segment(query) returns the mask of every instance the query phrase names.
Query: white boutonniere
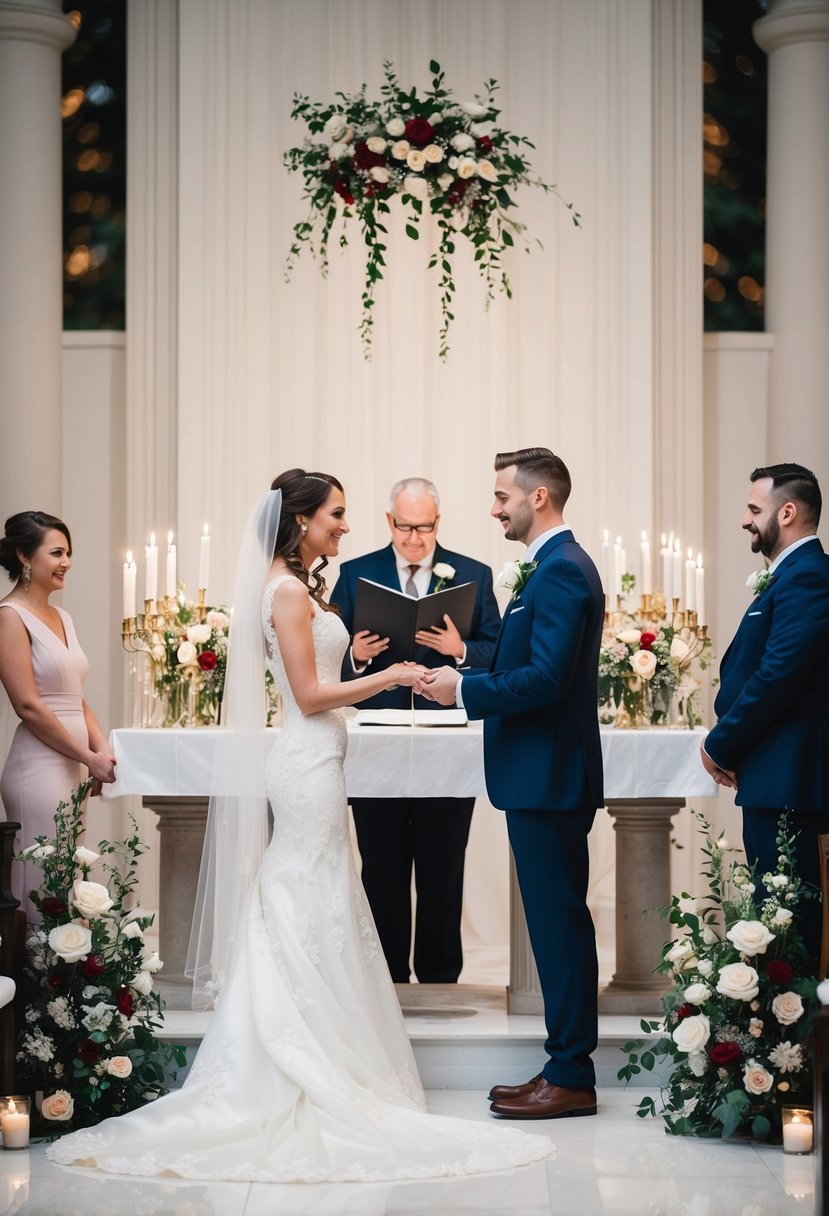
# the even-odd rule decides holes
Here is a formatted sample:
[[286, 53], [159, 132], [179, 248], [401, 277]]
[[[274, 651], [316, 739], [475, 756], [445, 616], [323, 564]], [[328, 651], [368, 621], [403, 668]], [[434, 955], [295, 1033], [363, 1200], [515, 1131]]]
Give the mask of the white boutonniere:
[[438, 581], [434, 589], [434, 593], [441, 591], [446, 583], [454, 579], [456, 572], [455, 568], [449, 564], [444, 562], [438, 562], [433, 567], [433, 573], [437, 576]]
[[527, 562], [513, 561], [506, 563], [496, 581], [498, 585], [512, 591], [512, 598], [515, 599], [526, 584], [530, 577], [537, 567], [537, 561]]
[[767, 569], [759, 571], [755, 571], [751, 573], [746, 581], [746, 586], [751, 589], [754, 596], [760, 595], [773, 581], [774, 575]]

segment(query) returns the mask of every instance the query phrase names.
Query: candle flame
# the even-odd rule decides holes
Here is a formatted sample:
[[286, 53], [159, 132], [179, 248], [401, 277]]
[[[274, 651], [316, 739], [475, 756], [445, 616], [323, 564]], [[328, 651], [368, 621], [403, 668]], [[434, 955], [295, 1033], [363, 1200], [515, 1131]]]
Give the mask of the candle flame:
[[209, 533], [209, 526], [206, 522], [203, 527], [203, 535], [208, 537]]
[[169, 531], [168, 532], [168, 545], [172, 545], [173, 541], [174, 532], [171, 530]]
[[150, 536], [150, 547], [156, 547], [156, 533], [153, 531]]
[[9, 1098], [8, 1113], [12, 1114], [16, 1113], [16, 1105], [13, 1098]]
[[647, 543], [648, 539], [647, 531], [643, 530], [642, 529], [641, 538], [644, 543]]
[[128, 565], [133, 564], [133, 554], [131, 550], [128, 550], [126, 556], [126, 561]]
[[703, 569], [703, 556], [700, 551], [697, 556], [697, 568], [701, 570]]
[[609, 540], [609, 531], [606, 527], [603, 531], [603, 539], [606, 544]]

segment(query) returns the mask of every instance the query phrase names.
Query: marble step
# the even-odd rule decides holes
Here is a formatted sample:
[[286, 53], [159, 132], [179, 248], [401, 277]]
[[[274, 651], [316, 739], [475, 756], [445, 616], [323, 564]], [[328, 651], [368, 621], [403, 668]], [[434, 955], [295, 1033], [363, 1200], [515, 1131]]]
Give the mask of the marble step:
[[[538, 1016], [507, 1014], [504, 988], [476, 988], [460, 985], [412, 985], [396, 987], [423, 1085], [427, 1090], [487, 1090], [493, 1083], [521, 1083], [537, 1072], [543, 1059], [544, 1023]], [[617, 1071], [626, 1061], [621, 1049], [624, 1042], [641, 1037], [640, 1015], [600, 1015], [599, 1020], [599, 1043], [594, 1059], [599, 1087], [618, 1087]], [[189, 1063], [208, 1025], [211, 1014], [168, 1008], [162, 1037], [186, 1047]], [[655, 1073], [642, 1074], [631, 1087], [654, 1089], [661, 1079]], [[655, 1017], [656, 1013], [641, 1015]]]

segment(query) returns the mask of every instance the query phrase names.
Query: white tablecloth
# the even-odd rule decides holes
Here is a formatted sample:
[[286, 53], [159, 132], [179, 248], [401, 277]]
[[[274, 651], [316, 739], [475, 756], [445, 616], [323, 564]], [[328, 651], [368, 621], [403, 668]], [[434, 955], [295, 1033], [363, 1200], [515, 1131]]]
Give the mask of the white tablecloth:
[[[346, 780], [350, 797], [404, 797], [416, 791], [419, 797], [449, 796], [460, 797], [485, 795], [482, 726], [479, 722], [456, 728], [359, 726], [349, 720]], [[705, 772], [699, 760], [699, 747], [707, 732], [703, 729], [625, 731], [601, 728], [606, 799], [715, 797], [718, 788]], [[112, 732], [111, 742], [118, 761], [116, 783], [104, 787], [104, 798], [115, 798], [126, 795], [194, 797], [209, 794], [214, 746], [221, 728], [189, 729], [119, 729]], [[275, 738], [276, 730], [264, 733]]]

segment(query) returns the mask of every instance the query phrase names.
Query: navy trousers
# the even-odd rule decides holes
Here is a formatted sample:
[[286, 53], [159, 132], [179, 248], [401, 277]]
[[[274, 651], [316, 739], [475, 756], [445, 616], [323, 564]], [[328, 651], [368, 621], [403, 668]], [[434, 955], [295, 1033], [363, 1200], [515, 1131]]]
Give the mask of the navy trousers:
[[542, 989], [547, 1035], [545, 1047], [549, 1058], [542, 1071], [547, 1082], [571, 1088], [592, 1088], [595, 1084], [595, 1071], [591, 1056], [598, 1044], [597, 1010], [598, 971], [594, 925], [586, 902], [589, 868], [587, 837], [595, 816], [595, 809], [576, 811], [507, 811], [507, 824], [532, 947]]

